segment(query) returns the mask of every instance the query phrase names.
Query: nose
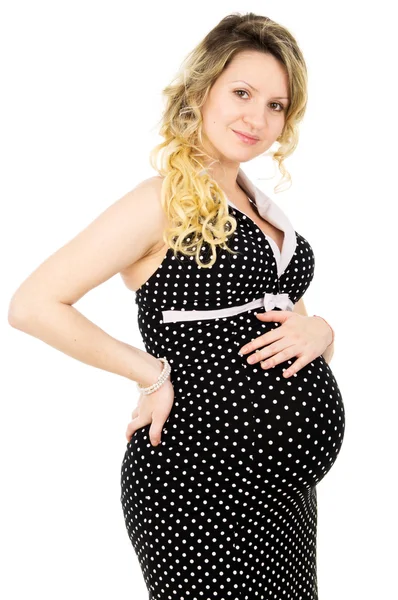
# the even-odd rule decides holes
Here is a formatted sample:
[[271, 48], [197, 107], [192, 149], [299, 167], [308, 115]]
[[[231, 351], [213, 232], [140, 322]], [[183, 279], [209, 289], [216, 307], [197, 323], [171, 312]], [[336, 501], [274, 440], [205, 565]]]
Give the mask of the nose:
[[261, 138], [261, 132], [265, 130], [267, 126], [266, 110], [262, 107], [254, 104], [250, 107], [247, 107], [245, 115], [243, 120], [250, 128], [250, 130]]

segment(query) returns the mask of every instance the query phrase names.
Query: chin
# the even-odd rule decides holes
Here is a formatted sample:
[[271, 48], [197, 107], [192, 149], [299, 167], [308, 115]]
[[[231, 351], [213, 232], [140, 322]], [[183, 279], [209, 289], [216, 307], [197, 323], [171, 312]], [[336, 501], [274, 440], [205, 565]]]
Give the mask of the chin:
[[258, 149], [254, 150], [254, 147], [241, 147], [233, 149], [232, 144], [228, 144], [226, 148], [220, 146], [218, 150], [218, 154], [223, 157], [227, 160], [233, 162], [243, 162], [251, 159], [259, 154]]
[[258, 153], [251, 152], [247, 149], [233, 154], [230, 151], [229, 153], [225, 155], [225, 159], [230, 162], [243, 163], [244, 163], [251, 160], [257, 156], [258, 156]]

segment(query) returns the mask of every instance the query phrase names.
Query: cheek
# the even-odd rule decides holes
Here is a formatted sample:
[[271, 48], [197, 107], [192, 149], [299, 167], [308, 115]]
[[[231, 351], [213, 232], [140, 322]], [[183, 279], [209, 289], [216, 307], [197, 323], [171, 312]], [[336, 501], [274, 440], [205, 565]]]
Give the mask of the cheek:
[[230, 125], [229, 124], [230, 122], [226, 116], [222, 111], [216, 111], [214, 110], [204, 115], [203, 120], [203, 124], [204, 130], [210, 139], [216, 139], [220, 136], [223, 136]]
[[277, 136], [281, 135], [281, 134], [283, 131], [285, 123], [285, 120], [283, 116], [281, 116], [279, 122], [275, 123], [274, 129]]
[[225, 99], [220, 100], [207, 105], [202, 112], [203, 124], [207, 128], [215, 133], [225, 131], [225, 129], [230, 128], [239, 121], [239, 116], [238, 112], [234, 106], [229, 106]]

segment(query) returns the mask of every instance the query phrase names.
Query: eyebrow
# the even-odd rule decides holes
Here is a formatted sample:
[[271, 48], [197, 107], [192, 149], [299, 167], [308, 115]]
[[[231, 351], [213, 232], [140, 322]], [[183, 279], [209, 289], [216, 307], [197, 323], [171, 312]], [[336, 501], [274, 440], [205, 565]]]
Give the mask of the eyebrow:
[[[238, 83], [240, 82], [245, 84], [249, 87], [256, 92], [260, 91], [258, 90], [250, 84], [249, 83], [242, 80], [237, 80], [230, 83]], [[289, 100], [289, 98], [287, 97], [276, 97], [274, 98], [280, 99], [284, 99]]]

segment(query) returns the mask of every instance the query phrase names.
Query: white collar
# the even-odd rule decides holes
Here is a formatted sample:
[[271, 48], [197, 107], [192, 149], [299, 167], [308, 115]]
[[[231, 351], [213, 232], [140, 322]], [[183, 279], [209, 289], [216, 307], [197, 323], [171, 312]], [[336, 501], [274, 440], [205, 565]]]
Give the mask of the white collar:
[[[253, 184], [241, 168], [239, 168], [237, 182], [252, 199], [255, 203], [259, 213], [265, 220], [284, 232], [284, 236], [281, 253], [273, 239], [269, 236], [265, 236], [268, 240], [273, 251], [277, 265], [279, 279], [289, 264], [293, 256], [297, 246], [297, 237], [293, 226], [289, 219], [282, 209], [270, 198], [261, 190]], [[257, 226], [257, 224], [245, 213], [236, 207], [227, 196], [228, 203], [240, 212], [244, 214]]]

